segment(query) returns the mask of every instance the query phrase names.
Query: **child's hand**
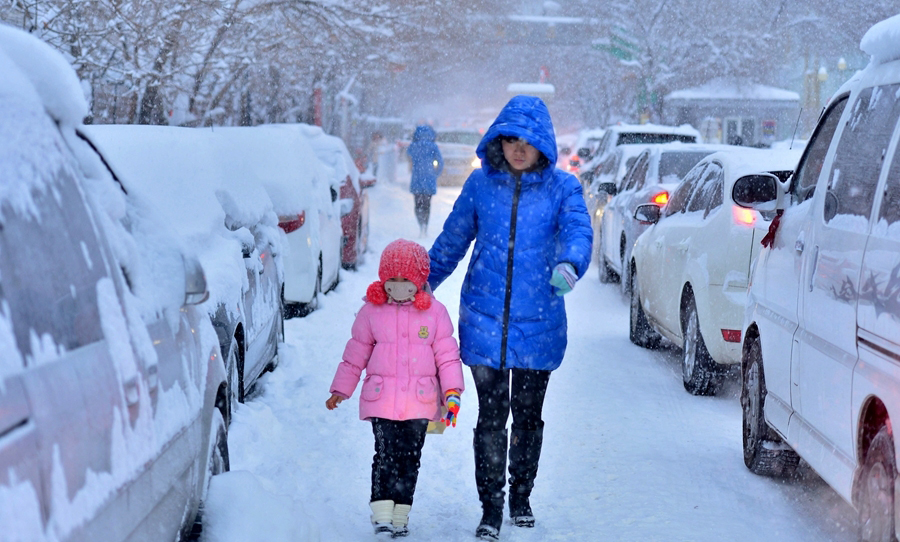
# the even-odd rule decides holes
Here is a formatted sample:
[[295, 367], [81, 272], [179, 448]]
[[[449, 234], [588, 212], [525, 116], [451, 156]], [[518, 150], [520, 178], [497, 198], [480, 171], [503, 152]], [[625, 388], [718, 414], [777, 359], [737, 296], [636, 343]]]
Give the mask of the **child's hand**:
[[326, 406], [328, 410], [334, 410], [344, 399], [343, 397], [333, 394], [332, 394], [330, 398], [326, 401]]
[[456, 426], [458, 412], [459, 412], [461, 403], [459, 391], [453, 390], [448, 390], [445, 395], [447, 408], [448, 412], [443, 420], [446, 426]]

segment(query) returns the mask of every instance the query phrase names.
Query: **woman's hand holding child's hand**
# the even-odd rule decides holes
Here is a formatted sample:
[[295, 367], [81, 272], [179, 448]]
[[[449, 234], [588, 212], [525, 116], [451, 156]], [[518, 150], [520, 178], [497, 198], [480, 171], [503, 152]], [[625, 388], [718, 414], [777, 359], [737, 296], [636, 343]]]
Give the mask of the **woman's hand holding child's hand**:
[[330, 398], [326, 401], [326, 406], [328, 410], [334, 410], [344, 399], [343, 397], [333, 394], [332, 394]]
[[446, 426], [456, 426], [458, 412], [459, 412], [461, 403], [460, 398], [460, 393], [456, 390], [448, 390], [445, 395], [446, 405], [448, 412], [443, 420]]

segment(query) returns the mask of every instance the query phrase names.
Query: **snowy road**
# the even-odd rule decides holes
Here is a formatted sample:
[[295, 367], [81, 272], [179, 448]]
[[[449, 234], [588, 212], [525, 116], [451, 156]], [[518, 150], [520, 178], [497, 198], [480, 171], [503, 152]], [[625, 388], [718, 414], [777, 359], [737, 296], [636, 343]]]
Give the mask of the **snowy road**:
[[[627, 338], [628, 309], [616, 285], [599, 284], [594, 266], [566, 299], [569, 319], [569, 348], [561, 368], [552, 374], [545, 409], [545, 443], [532, 503], [539, 524], [532, 530], [503, 525], [501, 540], [528, 541], [571, 540], [650, 541], [851, 541], [856, 539], [855, 511], [812, 472], [788, 482], [754, 476], [742, 465], [739, 385], [733, 379], [718, 398], [692, 397], [682, 389], [678, 351], [648, 352], [632, 345]], [[323, 299], [322, 308], [305, 318], [288, 321], [279, 369], [264, 378], [259, 393], [236, 411], [230, 434], [232, 472], [213, 479], [204, 538], [206, 542], [305, 540], [340, 541], [372, 540], [368, 504], [373, 439], [369, 423], [358, 421], [358, 394], [331, 413], [324, 408], [328, 388], [367, 286], [376, 279], [379, 254], [387, 242], [402, 236], [430, 246], [460, 189], [444, 187], [434, 199], [430, 238], [417, 240], [411, 197], [400, 185], [379, 185], [370, 192], [372, 209], [371, 246], [367, 262], [356, 272], [343, 272], [341, 285]], [[468, 391], [463, 395], [459, 426], [440, 435], [427, 436], [410, 524], [410, 541], [470, 540], [481, 515], [473, 477], [472, 436], [478, 401], [467, 370]], [[435, 292], [456, 320], [458, 296], [465, 264]]]

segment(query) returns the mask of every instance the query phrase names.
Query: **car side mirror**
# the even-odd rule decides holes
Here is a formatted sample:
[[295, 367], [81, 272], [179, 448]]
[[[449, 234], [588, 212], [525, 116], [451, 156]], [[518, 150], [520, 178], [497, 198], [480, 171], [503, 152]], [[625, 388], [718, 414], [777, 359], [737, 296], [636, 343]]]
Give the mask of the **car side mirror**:
[[736, 180], [732, 189], [732, 198], [736, 204], [742, 207], [760, 211], [775, 211], [779, 206], [784, 194], [784, 186], [776, 176], [764, 173], [744, 176]]
[[661, 208], [656, 204], [651, 203], [647, 204], [642, 204], [636, 207], [634, 213], [634, 217], [641, 225], [650, 225], [655, 224], [660, 220], [661, 214]]
[[377, 181], [375, 177], [368, 178], [360, 178], [359, 182], [361, 189], [370, 188], [375, 185]]
[[600, 182], [602, 183], [597, 183], [596, 188], [597, 192], [605, 192], [611, 196], [616, 195], [617, 191], [616, 183], [612, 182]]
[[185, 292], [184, 305], [196, 305], [205, 302], [209, 297], [209, 293], [204, 271], [199, 261], [192, 257], [182, 256], [185, 274]]
[[350, 198], [343, 198], [339, 200], [340, 210], [340, 216], [342, 217], [352, 212], [354, 205], [354, 200]]
[[587, 147], [582, 147], [577, 150], [576, 154], [581, 158], [588, 158], [590, 155], [590, 149]]

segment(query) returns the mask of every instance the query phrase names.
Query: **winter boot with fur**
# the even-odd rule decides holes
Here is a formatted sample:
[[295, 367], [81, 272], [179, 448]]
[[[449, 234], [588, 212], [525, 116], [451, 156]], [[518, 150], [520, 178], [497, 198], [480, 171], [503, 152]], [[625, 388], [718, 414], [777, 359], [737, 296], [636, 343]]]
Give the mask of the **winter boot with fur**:
[[499, 540], [499, 533], [503, 517], [505, 476], [508, 440], [506, 430], [496, 431], [484, 431], [475, 429], [474, 443], [476, 484], [483, 510], [483, 515], [480, 523], [476, 530], [476, 538], [487, 541], [494, 541]]
[[542, 427], [534, 431], [517, 430], [513, 429], [510, 441], [509, 456], [509, 512], [513, 524], [520, 527], [534, 527], [535, 521], [529, 501], [538, 467], [542, 444]]
[[381, 535], [385, 534], [391, 536], [394, 530], [392, 525], [394, 509], [395, 508], [394, 501], [389, 500], [370, 501], [370, 507], [372, 511], [371, 520], [374, 527], [374, 531], [376, 535]]
[[409, 514], [412, 505], [399, 504], [395, 504], [393, 510], [392, 523], [393, 529], [392, 538], [398, 538], [408, 536], [409, 532], [408, 528]]

